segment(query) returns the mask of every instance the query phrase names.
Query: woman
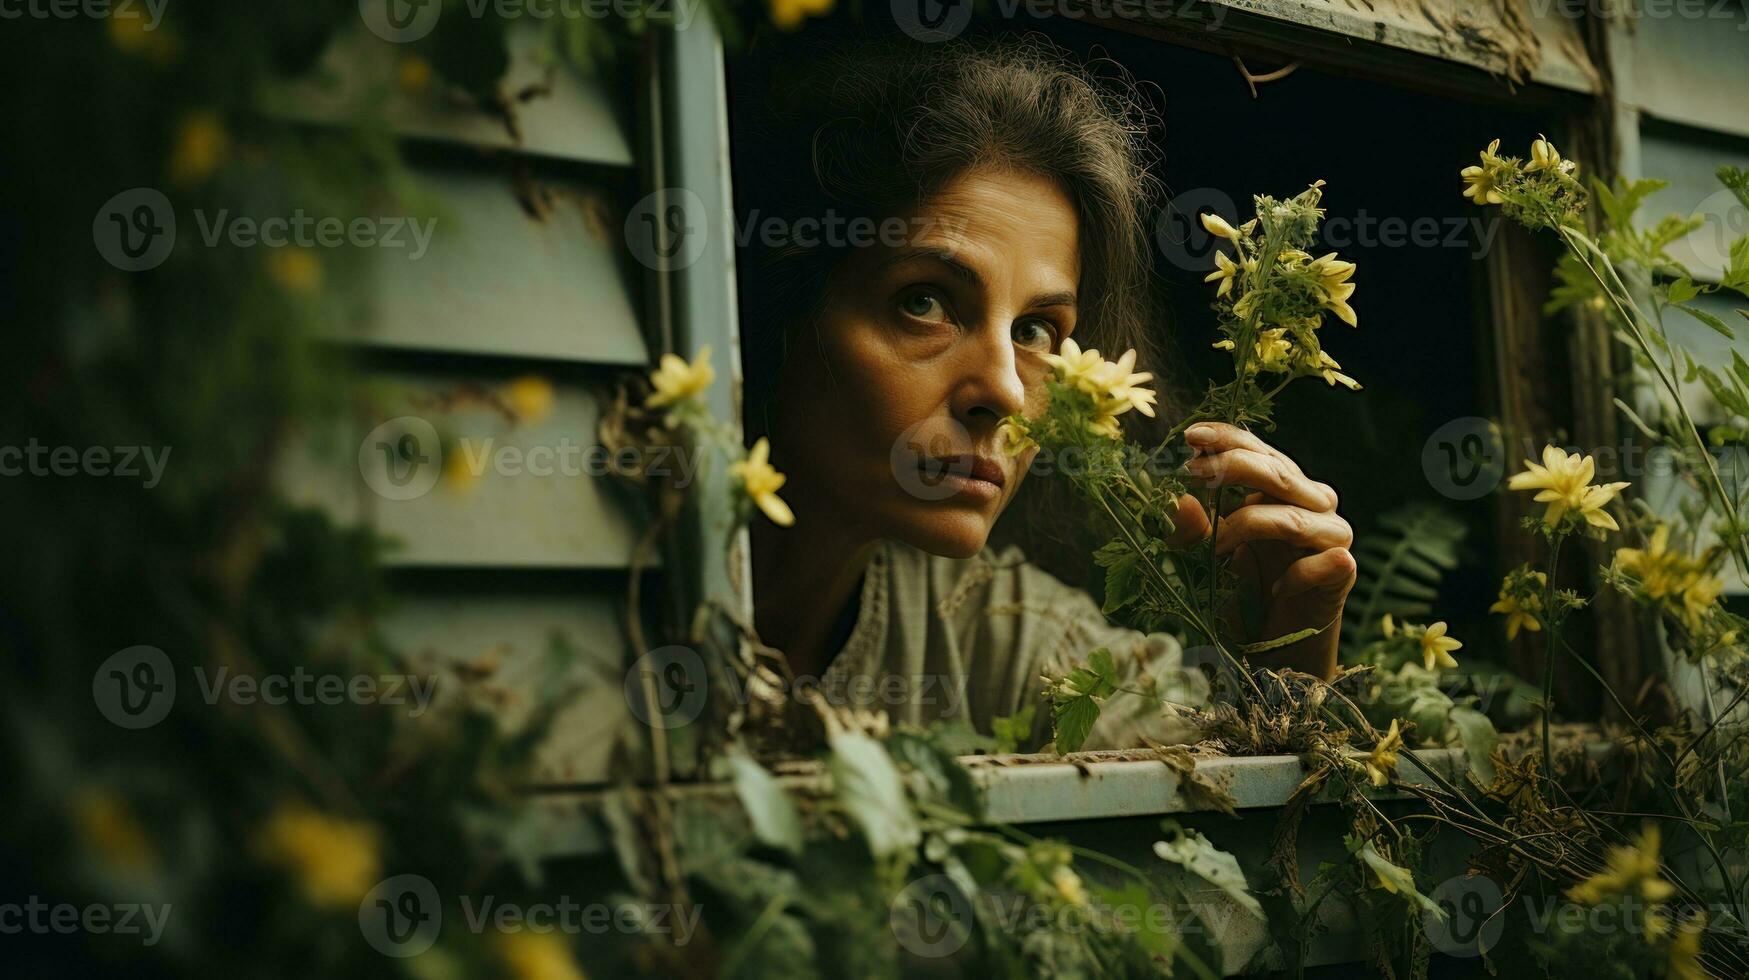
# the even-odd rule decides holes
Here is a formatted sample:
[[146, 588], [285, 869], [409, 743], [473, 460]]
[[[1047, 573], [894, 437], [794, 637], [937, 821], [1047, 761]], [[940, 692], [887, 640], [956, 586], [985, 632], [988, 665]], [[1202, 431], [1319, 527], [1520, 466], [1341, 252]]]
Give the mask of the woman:
[[[1085, 350], [1151, 352], [1149, 220], [1153, 201], [1146, 123], [1133, 96], [1102, 84], [1040, 42], [993, 45], [862, 45], [799, 69], [751, 65], [738, 71], [736, 164], [744, 227], [741, 261], [749, 429], [767, 437], [797, 521], [785, 530], [760, 521], [753, 530], [756, 625], [765, 641], [784, 651], [797, 678], [816, 678], [829, 700], [885, 710], [895, 723], [964, 718], [986, 732], [992, 720], [1040, 703], [1043, 673], [1108, 646], [1129, 669], [1168, 676], [1184, 659], [1172, 637], [1113, 627], [1089, 597], [1027, 562], [1019, 550], [989, 548], [989, 536], [1023, 484], [1033, 453], [1012, 459], [999, 449], [997, 425], [1008, 414], [1043, 409], [1049, 356], [1071, 337]], [[1255, 662], [1328, 676], [1334, 671], [1338, 617], [1355, 576], [1350, 527], [1336, 512], [1336, 494], [1250, 432], [1210, 423], [1189, 429], [1191, 478], [1256, 490], [1221, 521], [1219, 541], [1264, 602], [1263, 635], [1330, 627]], [[1135, 718], [1109, 710], [1088, 744], [1131, 744], [1160, 714], [1149, 708]], [[1178, 521], [1187, 541], [1207, 534], [1208, 522], [1194, 496], [1184, 497]], [[1049, 712], [1036, 712], [1034, 743], [1049, 740]]]

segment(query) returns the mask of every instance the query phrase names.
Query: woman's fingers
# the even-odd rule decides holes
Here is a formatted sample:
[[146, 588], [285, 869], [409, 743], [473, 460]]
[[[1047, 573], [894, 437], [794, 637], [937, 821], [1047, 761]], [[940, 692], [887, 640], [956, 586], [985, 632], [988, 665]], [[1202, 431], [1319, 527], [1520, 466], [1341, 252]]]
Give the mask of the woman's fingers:
[[1185, 434], [1187, 443], [1194, 449], [1206, 454], [1211, 454], [1238, 448], [1246, 449], [1287, 459], [1285, 455], [1269, 446], [1254, 434], [1238, 426], [1219, 422], [1199, 422], [1188, 429]]
[[1201, 502], [1192, 494], [1182, 494], [1178, 499], [1178, 509], [1174, 517], [1174, 531], [1168, 546], [1175, 548], [1185, 548], [1205, 538], [1210, 531], [1210, 523]]
[[1308, 551], [1322, 551], [1332, 548], [1348, 548], [1352, 543], [1352, 531], [1347, 522], [1333, 512], [1321, 512], [1286, 504], [1257, 503], [1240, 507], [1222, 518], [1216, 549], [1217, 553], [1225, 554], [1247, 542], [1273, 541]]
[[1324, 592], [1338, 600], [1345, 597], [1356, 579], [1357, 565], [1351, 553], [1344, 547], [1333, 547], [1319, 553], [1297, 560], [1287, 568], [1274, 587], [1275, 597], [1283, 599], [1315, 592]]
[[1196, 456], [1185, 463], [1186, 472], [1214, 486], [1236, 485], [1254, 487], [1279, 501], [1318, 511], [1335, 511], [1338, 500], [1335, 491], [1327, 485], [1307, 478], [1291, 460], [1279, 454], [1245, 448], [1231, 448], [1212, 455]]

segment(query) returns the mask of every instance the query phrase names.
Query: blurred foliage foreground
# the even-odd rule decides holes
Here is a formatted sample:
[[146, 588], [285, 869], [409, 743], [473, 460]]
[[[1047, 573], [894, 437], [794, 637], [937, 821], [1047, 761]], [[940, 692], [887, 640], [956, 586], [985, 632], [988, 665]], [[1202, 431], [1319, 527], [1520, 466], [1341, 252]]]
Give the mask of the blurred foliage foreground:
[[[146, 270], [150, 207], [109, 230], [93, 219], [117, 193], [154, 189], [188, 208], [357, 215], [418, 194], [381, 119], [296, 127], [253, 111], [265, 85], [306, 73], [337, 32], [357, 27], [356, 3], [301, 4], [178, 3], [148, 28], [135, 16], [47, 19], [0, 30], [9, 138], [4, 142], [9, 356], [0, 361], [0, 447], [19, 447], [34, 475], [0, 479], [11, 519], [1, 620], [7, 813], [0, 835], [0, 942], [19, 973], [265, 976], [894, 975], [918, 956], [992, 975], [1217, 975], [1227, 965], [1196, 923], [1212, 906], [1267, 921], [1290, 967], [1298, 962], [1323, 899], [1341, 893], [1364, 905], [1374, 967], [1394, 975], [1426, 972], [1428, 923], [1453, 913], [1418, 890], [1414, 872], [1429, 835], [1373, 804], [1422, 745], [1462, 745], [1473, 758], [1464, 786], [1438, 780], [1421, 794], [1437, 820], [1479, 840], [1477, 866], [1518, 896], [1559, 895], [1583, 907], [1640, 903], [1639, 927], [1510, 939], [1552, 974], [1574, 967], [1626, 976], [1743, 976], [1743, 801], [1741, 726], [1681, 717], [1619, 737], [1614, 751], [1637, 767], [1617, 798], [1576, 803], [1556, 777], [1587, 778], [1579, 745], [1543, 748], [1509, 753], [1482, 716], [1427, 681], [1457, 647], [1437, 628], [1381, 622], [1336, 686], [1231, 662], [1203, 718], [1226, 749], [1304, 754], [1309, 776], [1286, 810], [1273, 868], [1245, 870], [1196, 831], [1167, 821], [1153, 854], [1180, 878], [989, 823], [959, 753], [1010, 748], [1030, 722], [1008, 718], [993, 735], [886, 730], [881, 719], [795, 699], [759, 718], [759, 691], [782, 689], [778, 661], [736, 664], [756, 696], [733, 741], [759, 745], [761, 723], [801, 736], [822, 780], [797, 793], [735, 743], [713, 746], [713, 765], [741, 805], [728, 822], [627, 784], [600, 814], [614, 856], [599, 866], [541, 860], [559, 826], [524, 794], [548, 720], [569, 697], [566, 649], [556, 645], [542, 703], [510, 720], [490, 663], [420, 663], [384, 642], [376, 623], [389, 604], [374, 534], [285, 502], [273, 478], [282, 451], [348, 417], [361, 393], [338, 346], [316, 342], [336, 318], [368, 313], [368, 257], [355, 249], [201, 248], [189, 237]], [[1232, 386], [1211, 391], [1210, 418], [1265, 418], [1270, 371], [1354, 386], [1314, 344], [1320, 310], [1353, 325], [1351, 265], [1299, 251], [1316, 220], [1316, 196], [1296, 198], [1292, 230], [1225, 229], [1240, 253], [1221, 285], [1222, 333], [1239, 369]], [[1643, 359], [1693, 379], [1625, 285], [1597, 270], [1639, 268], [1661, 304], [1683, 310], [1701, 288], [1660, 268], [1659, 241], [1636, 237], [1618, 214], [1598, 240], [1579, 232], [1576, 183], [1550, 147], [1524, 162], [1485, 155], [1475, 198], [1563, 236], [1572, 248], [1560, 299], [1614, 309]], [[1705, 505], [1674, 532], [1633, 516], [1646, 546], [1620, 553], [1607, 581], [1665, 617], [1675, 650], [1736, 680], [1739, 624], [1715, 606], [1714, 571], [1743, 547], [1738, 502], [1696, 461], [1726, 547], [1699, 549]], [[763, 445], [746, 451], [699, 408], [712, 376], [702, 355], [668, 360], [613, 419], [619, 437], [708, 441], [727, 457], [742, 519], [790, 520]], [[397, 83], [503, 116], [504, 22], [491, 16], [453, 18], [395, 54]], [[1117, 401], [1148, 402], [1127, 366], [1090, 353], [1063, 368], [1061, 413], [1092, 413], [1078, 438], [1119, 436]], [[654, 19], [634, 11], [619, 20], [559, 19], [549, 27], [553, 57], [596, 66], [642, 41]], [[1293, 838], [1312, 800], [1336, 799], [1355, 817], [1346, 860], [1301, 883]], [[1118, 690], [1110, 656], [1095, 650], [1040, 706], [1073, 738]], [[1552, 543], [1599, 526], [1591, 471], [1551, 455], [1536, 486], [1573, 505], [1535, 529]], [[1546, 631], [1583, 603], [1528, 566], [1504, 583], [1499, 610], [1515, 629]], [[1167, 566], [1112, 547], [1119, 608], [1169, 621]], [[1233, 805], [1181, 746], [1157, 753], [1212, 810]], [[1677, 401], [1639, 426], [1681, 447], [1699, 437]], [[1722, 402], [1749, 416], [1749, 367], [1704, 377]], [[1696, 871], [1660, 861], [1662, 840], [1700, 841], [1715, 859]], [[1413, 571], [1445, 560], [1439, 547], [1388, 548]], [[203, 697], [216, 677], [254, 678], [260, 691]], [[546, 396], [536, 381], [506, 395], [535, 412]], [[815, 5], [778, 4], [771, 15], [792, 26]], [[1642, 191], [1593, 189], [1613, 212]], [[300, 688], [304, 696], [269, 698], [266, 677]]]

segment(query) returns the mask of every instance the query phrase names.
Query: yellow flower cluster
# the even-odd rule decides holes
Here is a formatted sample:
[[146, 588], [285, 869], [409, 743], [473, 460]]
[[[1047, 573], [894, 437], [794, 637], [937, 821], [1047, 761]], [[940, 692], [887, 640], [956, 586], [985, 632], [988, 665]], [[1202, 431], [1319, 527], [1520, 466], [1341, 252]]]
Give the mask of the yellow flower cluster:
[[1393, 719], [1390, 724], [1389, 729], [1367, 757], [1364, 767], [1375, 787], [1382, 787], [1386, 785], [1397, 763], [1397, 749], [1401, 747], [1402, 741], [1399, 720]]
[[[1355, 379], [1340, 372], [1340, 364], [1322, 350], [1311, 335], [1322, 323], [1321, 315], [1313, 315], [1258, 329], [1249, 369], [1273, 373], [1286, 373], [1297, 368], [1307, 374], [1320, 376], [1330, 385], [1341, 384], [1355, 391], [1362, 387]], [[1237, 261], [1220, 251], [1215, 254], [1216, 269], [1205, 277], [1204, 282], [1217, 283], [1216, 299], [1227, 299], [1238, 289], [1241, 294], [1233, 304], [1232, 313], [1241, 320], [1250, 320], [1264, 291], [1256, 282], [1247, 290], [1244, 281], [1256, 271], [1256, 260], [1244, 256], [1257, 223], [1255, 219], [1237, 228], [1213, 213], [1200, 216], [1203, 227], [1213, 235], [1230, 241], [1240, 248], [1241, 258]], [[1301, 249], [1289, 248], [1275, 258], [1275, 267], [1284, 273], [1310, 276], [1318, 305], [1352, 327], [1358, 324], [1357, 315], [1348, 302], [1357, 287], [1350, 280], [1356, 269], [1355, 263], [1339, 259], [1334, 251], [1315, 258]], [[1213, 343], [1216, 349], [1236, 350], [1235, 341], [1229, 338]]]
[[1655, 528], [1647, 548], [1621, 548], [1616, 551], [1613, 564], [1616, 571], [1629, 574], [1636, 578], [1647, 597], [1670, 607], [1690, 630], [1698, 630], [1706, 612], [1714, 606], [1724, 589], [1724, 582], [1706, 572], [1706, 562], [1669, 549], [1670, 526], [1662, 523]]
[[[1599, 905], [1619, 897], [1635, 897], [1651, 905], [1663, 903], [1675, 893], [1675, 887], [1661, 877], [1660, 846], [1660, 832], [1656, 824], [1648, 824], [1640, 836], [1630, 845], [1617, 845], [1609, 850], [1605, 869], [1570, 888], [1566, 894], [1574, 901], [1589, 905]], [[1652, 921], [1658, 917], [1648, 915], [1648, 931], [1653, 929]]]
[[644, 402], [647, 408], [669, 407], [694, 399], [708, 389], [715, 379], [715, 373], [710, 363], [711, 347], [705, 344], [691, 363], [672, 353], [663, 353], [658, 368], [650, 378], [654, 390]]
[[358, 904], [379, 878], [378, 835], [374, 826], [331, 816], [297, 803], [281, 807], [269, 818], [253, 845], [257, 858], [288, 872], [297, 880], [308, 902], [318, 907], [346, 907]]
[[[1096, 414], [1088, 423], [1088, 428], [1096, 434], [1113, 439], [1122, 438], [1117, 418], [1133, 409], [1151, 417], [1155, 415], [1156, 392], [1141, 385], [1153, 379], [1151, 372], [1133, 372], [1137, 355], [1133, 349], [1125, 352], [1117, 361], [1106, 361], [1096, 349], [1083, 350], [1072, 338], [1063, 340], [1058, 353], [1046, 355], [1057, 380], [1092, 396]], [[1003, 439], [1005, 448], [1024, 446], [1025, 433], [1014, 424], [1004, 428]]]
[[1624, 482], [1591, 485], [1596, 470], [1593, 457], [1570, 454], [1551, 444], [1543, 449], [1541, 465], [1525, 459], [1526, 471], [1512, 476], [1507, 484], [1511, 490], [1538, 490], [1534, 500], [1548, 504], [1543, 520], [1548, 525], [1557, 525], [1570, 512], [1580, 515], [1589, 525], [1619, 531], [1619, 526], [1613, 517], [1603, 509], [1623, 489], [1631, 484]]
[[749, 499], [775, 524], [785, 527], [792, 526], [795, 521], [793, 511], [776, 493], [788, 479], [769, 463], [770, 446], [767, 438], [761, 436], [745, 459], [731, 464], [728, 470], [739, 482]]
[[1489, 612], [1504, 614], [1507, 618], [1506, 628], [1508, 641], [1514, 640], [1521, 629], [1533, 632], [1541, 632], [1542, 626], [1538, 616], [1542, 611], [1542, 599], [1539, 591], [1547, 585], [1547, 574], [1538, 571], [1525, 574], [1522, 581], [1515, 583], [1510, 580], [1503, 582], [1497, 601], [1489, 607]]

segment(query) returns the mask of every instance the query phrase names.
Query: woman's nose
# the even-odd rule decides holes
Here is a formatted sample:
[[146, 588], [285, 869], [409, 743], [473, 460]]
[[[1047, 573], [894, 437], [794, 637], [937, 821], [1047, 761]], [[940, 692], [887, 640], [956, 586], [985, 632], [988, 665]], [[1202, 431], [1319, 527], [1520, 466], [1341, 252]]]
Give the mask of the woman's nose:
[[968, 423], [975, 419], [991, 424], [1025, 409], [1025, 388], [1007, 326], [1003, 324], [1000, 328], [992, 326], [969, 335], [956, 361], [960, 374], [952, 402], [954, 415]]

